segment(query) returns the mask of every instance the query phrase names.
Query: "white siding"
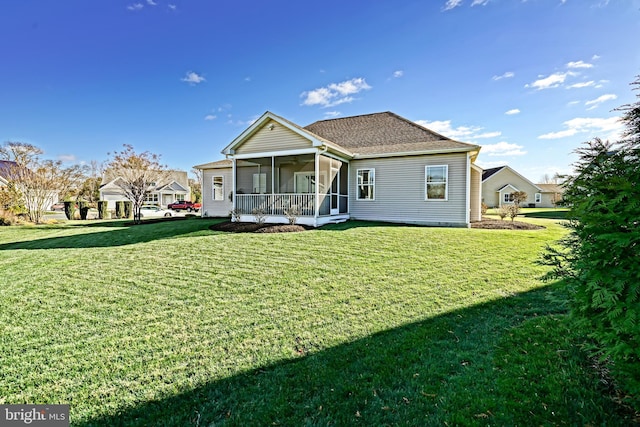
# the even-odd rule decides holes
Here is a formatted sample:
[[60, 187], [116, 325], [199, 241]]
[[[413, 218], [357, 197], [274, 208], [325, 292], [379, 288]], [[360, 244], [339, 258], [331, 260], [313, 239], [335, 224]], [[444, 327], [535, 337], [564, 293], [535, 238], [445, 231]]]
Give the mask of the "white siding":
[[236, 154], [247, 154], [278, 151], [302, 149], [307, 149], [312, 147], [311, 142], [296, 133], [274, 121], [268, 121], [247, 140], [235, 150]]
[[[202, 207], [201, 211], [203, 216], [216, 217], [224, 217], [229, 216], [230, 212], [233, 208], [232, 203], [229, 199], [229, 193], [233, 190], [232, 169], [230, 168], [225, 168], [223, 169], [211, 169], [203, 170]], [[222, 176], [224, 180], [223, 186], [224, 200], [213, 200], [212, 194], [213, 178], [215, 176]]]
[[[453, 154], [428, 155], [355, 160], [350, 163], [350, 214], [353, 219], [374, 220], [432, 225], [443, 225], [466, 226], [466, 177], [467, 153], [457, 153]], [[429, 165], [448, 165], [448, 201], [425, 201], [425, 167]], [[375, 168], [375, 200], [356, 200], [356, 171], [363, 168]]]

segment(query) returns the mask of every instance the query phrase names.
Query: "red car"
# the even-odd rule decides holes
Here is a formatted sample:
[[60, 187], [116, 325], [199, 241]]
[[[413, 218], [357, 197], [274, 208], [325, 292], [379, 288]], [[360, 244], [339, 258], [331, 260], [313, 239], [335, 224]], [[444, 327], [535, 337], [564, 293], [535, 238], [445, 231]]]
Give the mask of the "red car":
[[177, 211], [183, 210], [187, 210], [188, 212], [195, 211], [199, 211], [201, 207], [201, 203], [196, 203], [189, 201], [177, 201], [175, 202], [167, 205], [168, 209], [171, 209]]

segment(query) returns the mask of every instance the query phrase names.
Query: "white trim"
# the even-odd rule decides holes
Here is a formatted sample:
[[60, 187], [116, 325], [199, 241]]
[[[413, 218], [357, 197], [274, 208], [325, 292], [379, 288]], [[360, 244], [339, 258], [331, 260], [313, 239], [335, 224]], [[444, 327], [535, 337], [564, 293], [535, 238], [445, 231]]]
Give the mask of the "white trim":
[[[443, 165], [425, 165], [424, 172], [425, 170], [424, 181], [424, 200], [431, 202], [443, 202], [448, 201], [448, 191], [449, 187], [448, 170], [448, 164]], [[428, 184], [427, 179], [427, 175], [428, 177], [427, 170], [431, 167], [445, 167], [445, 199], [428, 199], [427, 184]]]
[[[375, 168], [356, 168], [356, 189], [355, 193], [357, 201], [375, 201], [376, 187], [376, 177]], [[359, 171], [369, 171], [369, 178], [371, 182], [371, 177], [373, 178], [373, 182], [366, 185], [373, 187], [373, 191], [372, 198], [359, 198], [358, 184], [359, 185], [358, 181]]]
[[474, 149], [464, 148], [454, 148], [450, 149], [441, 149], [427, 150], [404, 152], [381, 153], [375, 154], [364, 154], [354, 153], [354, 160], [365, 159], [377, 158], [394, 157], [402, 157], [418, 155], [446, 154], [451, 153], [458, 153], [471, 152], [475, 151]]
[[466, 184], [465, 208], [465, 219], [467, 223], [470, 223], [470, 219], [471, 189], [471, 161], [470, 157], [471, 157], [469, 153], [467, 153], [466, 160], [466, 181], [465, 186]]
[[267, 152], [253, 153], [233, 155], [234, 159], [242, 160], [247, 159], [269, 157], [277, 157], [291, 155], [310, 154], [314, 154], [318, 153], [318, 149], [314, 148], [309, 148], [307, 149], [303, 149], [287, 150]]
[[[224, 179], [224, 175], [216, 175], [212, 176], [212, 194], [211, 192], [212, 197], [212, 201], [215, 202], [225, 201]], [[215, 196], [215, 179], [219, 177], [222, 181], [221, 194], [222, 198], [220, 199], [216, 199]]]

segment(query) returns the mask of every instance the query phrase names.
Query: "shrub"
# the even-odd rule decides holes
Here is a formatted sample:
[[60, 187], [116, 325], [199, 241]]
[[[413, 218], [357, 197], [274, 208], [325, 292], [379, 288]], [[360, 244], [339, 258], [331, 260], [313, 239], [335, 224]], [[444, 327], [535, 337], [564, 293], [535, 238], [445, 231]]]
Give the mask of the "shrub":
[[133, 205], [131, 201], [124, 201], [124, 218], [130, 218], [132, 217], [133, 209]]
[[295, 205], [293, 205], [284, 211], [290, 225], [295, 225], [301, 213], [299, 208]]
[[239, 222], [240, 220], [240, 218], [243, 213], [241, 209], [237, 208], [230, 210], [231, 221], [234, 222]]
[[87, 219], [87, 217], [89, 209], [88, 203], [85, 201], [80, 201], [78, 202], [78, 206], [80, 213], [80, 219], [85, 220]]
[[481, 216], [487, 215], [486, 214], [488, 210], [488, 205], [483, 202], [481, 204]]
[[526, 192], [522, 191], [517, 191], [513, 193], [512, 194], [513, 202], [515, 206], [519, 207], [522, 202], [526, 201], [526, 200], [528, 196]]
[[75, 202], [73, 201], [64, 201], [64, 209], [65, 215], [68, 220], [70, 220], [74, 219], [76, 207], [75, 206]]
[[[640, 254], [640, 101], [632, 106], [625, 106], [623, 120], [627, 127], [624, 140], [616, 143], [604, 142], [599, 139], [592, 140], [576, 151], [580, 158], [575, 165], [575, 175], [569, 178], [563, 200], [570, 206], [568, 227], [571, 233], [560, 242], [560, 248], [547, 247], [541, 262], [554, 267], [544, 278], [551, 279], [562, 278], [567, 284], [572, 294], [571, 313], [578, 326], [585, 327], [595, 344], [592, 350], [603, 359], [613, 362], [610, 367], [616, 381], [636, 411], [640, 411], [640, 269], [638, 261]], [[633, 85], [640, 88], [640, 75]]]
[[513, 222], [515, 218], [519, 213], [520, 209], [518, 205], [514, 203], [513, 205], [508, 205], [507, 208], [507, 216], [509, 216]]
[[501, 220], [504, 220], [505, 217], [509, 215], [509, 205], [501, 205], [497, 211], [497, 213]]
[[108, 202], [106, 201], [98, 201], [97, 203], [98, 215], [99, 219], [103, 219], [107, 218], [108, 212]]
[[125, 218], [125, 210], [124, 201], [116, 201], [116, 218], [123, 219], [121, 218]]
[[256, 208], [252, 210], [252, 214], [255, 218], [255, 222], [260, 225], [264, 224], [266, 219], [266, 213], [264, 209], [258, 208]]

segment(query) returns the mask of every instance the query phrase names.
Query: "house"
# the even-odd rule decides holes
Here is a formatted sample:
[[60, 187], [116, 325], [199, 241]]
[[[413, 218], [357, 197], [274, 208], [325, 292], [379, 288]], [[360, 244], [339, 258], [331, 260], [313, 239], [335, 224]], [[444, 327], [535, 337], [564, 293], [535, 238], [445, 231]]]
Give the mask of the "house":
[[[16, 188], [23, 194], [23, 201], [28, 210], [51, 210], [52, 206], [58, 201], [58, 190], [41, 187], [36, 188], [32, 186], [25, 188], [22, 181], [22, 185], [17, 183]], [[24, 178], [28, 178], [29, 184], [41, 184], [42, 182], [31, 178], [36, 177], [31, 170], [24, 168], [20, 168], [15, 161], [4, 160], [0, 160], [0, 189], [7, 186], [11, 179], [20, 181], [20, 177]]]
[[527, 199], [520, 205], [526, 207], [554, 207], [561, 199], [562, 189], [558, 185], [552, 184], [535, 184], [507, 165], [484, 170], [482, 176], [482, 202], [491, 208], [499, 207], [505, 204], [513, 204], [513, 192], [524, 191], [527, 195]]
[[[171, 170], [163, 180], [162, 182], [155, 183], [150, 183], [149, 193], [146, 196], [145, 204], [161, 206], [165, 206], [179, 200], [190, 200], [191, 191], [188, 182], [188, 176], [186, 171]], [[127, 200], [118, 184], [120, 178], [107, 171], [102, 181], [104, 184], [100, 186], [100, 200], [107, 201], [107, 209], [115, 209], [115, 201]]]
[[0, 160], [0, 188], [8, 185], [10, 178], [12, 174], [12, 170], [17, 167], [17, 163], [12, 161], [4, 160]]
[[315, 226], [352, 219], [450, 226], [468, 227], [471, 222], [480, 220], [481, 176], [483, 171], [474, 164], [481, 147], [445, 137], [391, 112], [387, 112], [318, 121], [303, 127], [267, 111], [222, 150], [227, 159], [194, 166], [203, 171], [203, 216], [227, 216], [232, 209], [239, 213], [241, 222], [256, 220], [254, 210], [265, 213], [267, 222], [287, 222], [286, 212], [294, 208], [299, 214], [297, 223]]

